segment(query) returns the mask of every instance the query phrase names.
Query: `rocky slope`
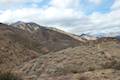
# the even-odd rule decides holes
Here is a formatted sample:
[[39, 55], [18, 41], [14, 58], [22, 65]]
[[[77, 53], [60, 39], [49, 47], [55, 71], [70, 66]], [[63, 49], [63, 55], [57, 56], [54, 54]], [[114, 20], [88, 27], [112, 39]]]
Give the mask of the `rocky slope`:
[[[15, 24], [9, 25], [1, 23], [0, 24], [0, 67], [4, 67], [2, 68], [9, 67], [14, 67], [18, 66], [22, 63], [26, 62], [46, 53], [58, 51], [62, 49], [68, 48], [69, 47], [73, 47], [77, 46], [81, 44], [81, 41], [77, 40], [73, 38], [68, 35], [60, 33], [59, 32], [48, 29], [45, 27], [40, 26], [34, 23], [23, 23], [21, 24], [20, 22]], [[17, 25], [16, 27], [14, 26]]]
[[60, 31], [56, 30], [55, 30], [42, 26], [39, 25], [35, 23], [30, 22], [32, 23], [18, 22], [11, 25], [13, 26], [20, 29], [25, 30], [23, 31], [28, 32], [32, 40], [35, 40], [33, 41], [37, 42], [42, 45], [42, 48], [36, 47], [37, 48], [40, 50], [41, 49], [47, 52], [53, 51], [57, 51], [62, 49], [67, 48], [71, 46], [77, 46], [83, 43], [83, 41], [75, 38], [71, 36], [65, 32], [63, 34], [63, 32], [59, 30]]
[[[37, 80], [118, 80], [120, 79], [119, 75], [120, 77], [120, 43], [118, 40], [110, 38], [103, 38], [105, 39], [101, 39], [98, 41], [93, 42], [88, 44], [73, 48], [71, 47], [67, 49], [62, 50], [54, 53], [52, 52], [48, 54], [41, 56], [40, 57], [29, 62], [25, 63], [18, 68], [18, 70], [19, 70], [25, 74], [27, 74], [27, 79], [31, 78]], [[33, 77], [30, 77], [31, 76]]]
[[[24, 35], [26, 37], [25, 35], [27, 34], [25, 33], [24, 32], [20, 30], [9, 26], [5, 24], [0, 23], [0, 68], [5, 68], [18, 66], [22, 63], [28, 61], [37, 57], [38, 57], [39, 54], [35, 51], [29, 48], [25, 47], [25, 44], [24, 43], [20, 43], [19, 44], [20, 40], [25, 39], [16, 34], [20, 33], [18, 34], [24, 33], [21, 35]], [[15, 40], [17, 39], [13, 38], [13, 36], [19, 36], [19, 40], [17, 41]]]

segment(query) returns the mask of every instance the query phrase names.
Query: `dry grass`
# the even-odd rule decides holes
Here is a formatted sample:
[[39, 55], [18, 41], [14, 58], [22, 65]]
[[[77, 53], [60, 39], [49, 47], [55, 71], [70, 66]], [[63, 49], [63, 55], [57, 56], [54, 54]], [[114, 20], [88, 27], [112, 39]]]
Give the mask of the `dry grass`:
[[[29, 70], [33, 73], [37, 73], [35, 71], [38, 71], [41, 66], [42, 65], [46, 65], [43, 67], [45, 68], [41, 70], [41, 74], [44, 73], [54, 77], [56, 76], [60, 76], [70, 74], [78, 74], [76, 73], [80, 74], [86, 72], [90, 72], [88, 71], [92, 72], [98, 70], [110, 69], [114, 69], [119, 70], [119, 65], [120, 57], [120, 53], [119, 55], [120, 50], [118, 46], [120, 45], [114, 41], [107, 41], [109, 42], [105, 42], [99, 43], [100, 47], [98, 49], [97, 45], [99, 44], [97, 44], [87, 46], [85, 45], [73, 48], [64, 49], [64, 50], [57, 52], [54, 53], [52, 52], [48, 54], [44, 55], [39, 58], [40, 59], [36, 61], [36, 66], [34, 68], [35, 72], [34, 70], [33, 72], [33, 70]], [[34, 63], [30, 63], [31, 65]], [[84, 78], [80, 79], [82, 80]]]

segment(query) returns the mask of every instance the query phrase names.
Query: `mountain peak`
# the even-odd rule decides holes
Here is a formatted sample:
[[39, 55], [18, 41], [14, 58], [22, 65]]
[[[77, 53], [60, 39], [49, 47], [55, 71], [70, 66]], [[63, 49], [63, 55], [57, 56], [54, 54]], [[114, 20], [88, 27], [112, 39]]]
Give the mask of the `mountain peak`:
[[84, 34], [84, 33], [80, 35], [81, 38], [85, 40], [97, 40], [97, 37], [87, 34]]
[[33, 22], [25, 22], [19, 21], [17, 22], [16, 22], [12, 24], [10, 24], [14, 27], [21, 28], [19, 29], [25, 30], [31, 32], [33, 32], [37, 30], [41, 27], [43, 27]]

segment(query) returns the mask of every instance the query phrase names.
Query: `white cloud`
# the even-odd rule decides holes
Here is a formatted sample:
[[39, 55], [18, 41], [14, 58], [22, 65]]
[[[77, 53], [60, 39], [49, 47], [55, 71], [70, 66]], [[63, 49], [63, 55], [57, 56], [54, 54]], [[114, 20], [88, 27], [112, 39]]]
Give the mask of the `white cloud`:
[[38, 14], [42, 11], [41, 10], [33, 8], [27, 9], [28, 8], [24, 8], [22, 9], [18, 9], [14, 11], [15, 10], [9, 10], [3, 11], [0, 15], [0, 22], [13, 22], [19, 20], [24, 20], [28, 18], [36, 15], [37, 16], [36, 14]]
[[102, 2], [102, 0], [89, 0], [89, 2], [94, 3], [96, 5], [100, 5]]
[[[103, 13], [95, 12], [91, 15], [84, 17], [83, 16], [83, 20], [78, 20], [81, 21], [77, 23], [79, 24], [73, 25], [77, 27], [73, 27], [68, 30], [71, 32], [73, 32], [78, 34], [81, 33], [88, 33], [92, 34], [103, 33], [110, 33], [115, 32], [113, 33], [118, 32], [120, 32], [120, 7], [118, 7], [116, 6], [116, 9], [112, 9], [112, 11], [108, 13], [104, 13], [103, 15]], [[114, 6], [116, 5], [120, 6], [119, 1], [120, 3], [120, 0], [116, 0], [116, 2], [112, 5]]]
[[[69, 25], [73, 25], [75, 23], [71, 24], [69, 24], [73, 22], [73, 20], [75, 20], [74, 22], [78, 20], [83, 16], [83, 13], [80, 11], [82, 10], [76, 11], [75, 6], [77, 7], [76, 3], [77, 4], [79, 4], [78, 1], [80, 0], [51, 0], [50, 5], [52, 6], [43, 9], [41, 8], [25, 8], [13, 10], [8, 9], [8, 10], [3, 11], [0, 15], [0, 22], [14, 22], [19, 20], [26, 21], [33, 21], [38, 23], [42, 25], [55, 26], [57, 26], [55, 27], [62, 26], [59, 28], [64, 28], [65, 30], [65, 26]], [[59, 5], [54, 5], [57, 4]], [[59, 3], [56, 3], [57, 2]]]
[[17, 3], [23, 3], [34, 2], [35, 3], [43, 1], [41, 0], [0, 0], [0, 3], [2, 4], [6, 4], [10, 3], [8, 4]]
[[[79, 2], [79, 0], [51, 0], [50, 5], [52, 5], [48, 7], [43, 9], [44, 8], [25, 8], [13, 10], [9, 9], [4, 11], [0, 11], [0, 22], [15, 22], [20, 20], [23, 21], [33, 21], [39, 23], [41, 25], [54, 26], [61, 29], [74, 33], [78, 34], [82, 33], [86, 32], [84, 33], [90, 32], [91, 34], [95, 34], [99, 32], [104, 32], [102, 33], [109, 32], [119, 32], [120, 30], [120, 9], [115, 9], [108, 13], [103, 14], [101, 13], [95, 12], [91, 15], [87, 16], [82, 12], [80, 6], [78, 6]], [[97, 4], [100, 3], [98, 0], [94, 0]], [[113, 6], [117, 4], [115, 2], [115, 4]], [[120, 1], [118, 0], [117, 0], [115, 1]], [[80, 8], [79, 9], [79, 10], [76, 9]]]
[[112, 9], [120, 9], [120, 0], [115, 0], [115, 2], [111, 8]]
[[0, 15], [0, 22], [15, 22], [20, 20], [25, 21], [33, 21], [38, 23], [42, 25], [55, 26], [57, 27], [62, 26], [59, 28], [63, 28], [68, 24], [73, 22], [74, 19], [76, 21], [80, 19], [78, 18], [80, 18], [84, 15], [80, 12], [82, 11], [75, 11], [72, 9], [58, 9], [55, 7], [50, 7], [45, 9], [33, 8], [26, 8], [14, 10], [9, 10], [3, 11]]
[[58, 8], [71, 8], [76, 7], [80, 4], [80, 0], [51, 0], [50, 4], [55, 7]]
[[14, 7], [15, 5], [19, 5], [27, 3], [35, 3], [33, 4], [42, 2], [42, 0], [0, 0], [0, 3], [1, 7], [5, 7], [9, 8], [10, 6]]

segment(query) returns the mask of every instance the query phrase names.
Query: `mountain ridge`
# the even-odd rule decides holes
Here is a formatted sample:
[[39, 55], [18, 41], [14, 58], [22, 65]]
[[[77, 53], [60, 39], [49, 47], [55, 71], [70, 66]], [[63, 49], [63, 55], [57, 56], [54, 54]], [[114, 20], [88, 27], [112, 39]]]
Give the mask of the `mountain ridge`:
[[85, 33], [78, 35], [77, 35], [67, 32], [64, 31], [53, 27], [50, 27], [42, 26], [33, 22], [27, 22], [20, 21], [16, 22], [9, 25], [11, 26], [17, 27], [23, 30], [25, 30], [29, 32], [34, 32], [41, 28], [43, 28], [56, 31], [67, 35], [77, 40], [85, 42], [87, 40], [95, 40], [99, 38], [106, 37], [112, 37], [120, 39], [119, 38], [120, 32], [112, 33], [113, 32], [109, 33], [102, 33], [91, 35], [93, 34], [86, 34], [88, 33], [84, 34]]
[[6, 24], [2, 23], [0, 23], [0, 68], [13, 68], [22, 64], [23, 63], [38, 57], [41, 55], [44, 55], [49, 53], [50, 52], [55, 52], [69, 47], [73, 47], [78, 46], [82, 44], [84, 43], [82, 42], [81, 42], [67, 35], [51, 30], [45, 28], [41, 28], [38, 30], [31, 33], [31, 32], [25, 30], [19, 29], [21, 28], [14, 27], [11, 25]]
[[[33, 22], [27, 22], [17, 21], [19, 22], [12, 23], [11, 26], [17, 27], [21, 29], [25, 30], [29, 32], [34, 32], [41, 28], [43, 28], [51, 30], [56, 31], [63, 34], [67, 35], [77, 40], [84, 42], [86, 42], [86, 40], [96, 40], [97, 38], [93, 36], [86, 34], [85, 33], [83, 37], [83, 35], [78, 36], [80, 35], [77, 35], [67, 32], [64, 31], [56, 28], [50, 27], [41, 26]], [[34, 25], [34, 26], [33, 27], [33, 25]]]

